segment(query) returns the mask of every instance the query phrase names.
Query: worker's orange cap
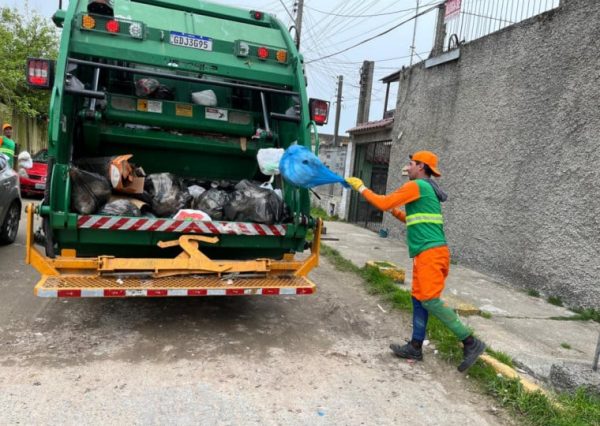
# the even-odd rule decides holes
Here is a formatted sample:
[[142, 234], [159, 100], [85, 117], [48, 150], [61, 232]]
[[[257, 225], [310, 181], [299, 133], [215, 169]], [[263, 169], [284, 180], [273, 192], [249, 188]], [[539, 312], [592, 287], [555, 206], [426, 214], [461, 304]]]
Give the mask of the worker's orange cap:
[[432, 171], [434, 175], [438, 177], [441, 176], [438, 167], [438, 157], [433, 152], [427, 151], [418, 151], [408, 157], [412, 160], [420, 162], [426, 164]]
[[8, 128], [12, 128], [12, 125], [8, 123], [5, 123], [4, 125], [3, 123], [2, 130], [3, 131]]

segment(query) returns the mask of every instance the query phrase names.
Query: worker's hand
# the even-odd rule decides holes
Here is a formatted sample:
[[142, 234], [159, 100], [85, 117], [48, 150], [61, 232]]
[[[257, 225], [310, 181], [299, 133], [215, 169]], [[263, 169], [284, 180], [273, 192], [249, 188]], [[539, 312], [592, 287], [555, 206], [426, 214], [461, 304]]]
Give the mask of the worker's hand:
[[362, 193], [366, 188], [362, 180], [358, 178], [354, 177], [350, 177], [345, 179], [348, 184], [355, 190]]

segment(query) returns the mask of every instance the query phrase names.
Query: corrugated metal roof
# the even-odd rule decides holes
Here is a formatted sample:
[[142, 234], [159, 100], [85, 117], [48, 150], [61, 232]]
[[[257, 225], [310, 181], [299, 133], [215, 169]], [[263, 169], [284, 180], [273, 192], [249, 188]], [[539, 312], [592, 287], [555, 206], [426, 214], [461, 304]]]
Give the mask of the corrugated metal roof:
[[394, 121], [394, 117], [388, 118], [376, 121], [366, 122], [368, 123], [363, 123], [347, 131], [349, 133], [355, 133], [364, 132], [383, 129], [392, 126]]

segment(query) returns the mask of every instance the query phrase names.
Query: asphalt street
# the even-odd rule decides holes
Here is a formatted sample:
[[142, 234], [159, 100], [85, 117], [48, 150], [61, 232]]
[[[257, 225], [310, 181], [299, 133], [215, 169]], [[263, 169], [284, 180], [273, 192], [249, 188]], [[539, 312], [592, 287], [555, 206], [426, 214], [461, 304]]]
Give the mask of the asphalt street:
[[0, 424], [229, 424], [428, 424], [461, 424], [466, 425], [511, 424], [511, 420], [463, 374], [436, 356], [434, 346], [427, 346], [423, 364], [394, 359], [387, 348], [390, 342], [404, 339], [410, 335], [410, 318], [405, 314], [393, 312], [374, 296], [369, 296], [357, 276], [338, 272], [325, 261], [310, 277], [319, 286], [316, 296], [141, 299], [39, 299], [32, 294], [39, 275], [24, 262], [25, 224], [22, 220], [17, 242], [0, 248]]

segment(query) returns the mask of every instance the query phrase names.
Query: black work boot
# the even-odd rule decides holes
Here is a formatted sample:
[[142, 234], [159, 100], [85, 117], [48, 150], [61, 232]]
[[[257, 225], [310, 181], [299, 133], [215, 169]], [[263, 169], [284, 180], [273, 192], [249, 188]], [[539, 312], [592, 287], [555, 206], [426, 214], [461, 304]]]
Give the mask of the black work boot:
[[458, 367], [458, 372], [464, 372], [469, 368], [476, 362], [478, 358], [485, 350], [486, 346], [484, 342], [478, 339], [473, 337], [473, 343], [466, 345], [465, 344], [463, 349], [464, 357], [462, 362]]
[[422, 349], [417, 349], [410, 342], [406, 344], [401, 346], [398, 344], [391, 344], [390, 348], [396, 356], [406, 359], [410, 359], [422, 361], [423, 359]]

